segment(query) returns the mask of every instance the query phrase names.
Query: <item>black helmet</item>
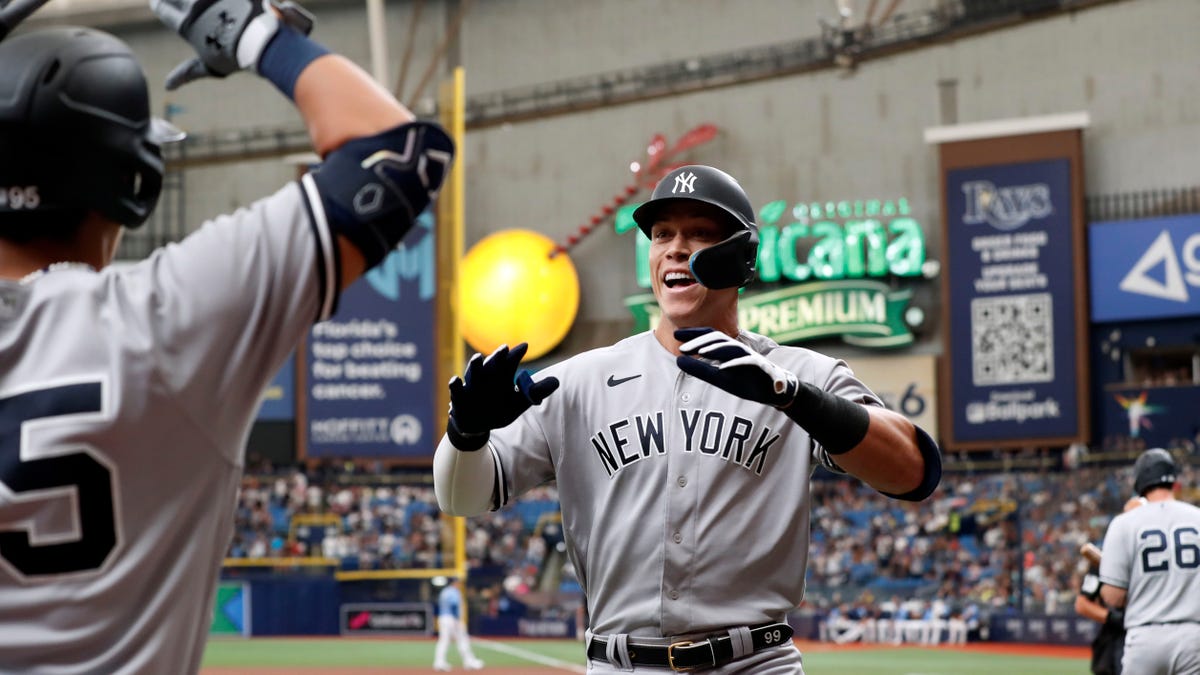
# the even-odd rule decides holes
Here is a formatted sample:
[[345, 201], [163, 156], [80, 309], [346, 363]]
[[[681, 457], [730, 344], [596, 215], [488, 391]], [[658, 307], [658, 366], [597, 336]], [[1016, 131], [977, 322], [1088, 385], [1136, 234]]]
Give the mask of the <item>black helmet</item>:
[[1153, 448], [1145, 451], [1137, 458], [1134, 468], [1135, 480], [1134, 489], [1139, 496], [1144, 496], [1151, 488], [1162, 485], [1173, 485], [1177, 480], [1177, 466], [1172, 456], [1164, 448]]
[[733, 177], [715, 168], [701, 165], [688, 165], [673, 170], [658, 182], [649, 200], [634, 210], [633, 217], [647, 238], [663, 207], [674, 201], [698, 201], [716, 206], [728, 216], [727, 221], [736, 230], [734, 234], [722, 242], [694, 253], [690, 262], [691, 272], [702, 285], [714, 289], [744, 286], [754, 279], [759, 239], [753, 208], [745, 192]]
[[154, 208], [161, 189], [163, 168], [160, 145], [182, 138], [182, 133], [165, 121], [151, 117], [146, 80], [142, 68], [126, 44], [112, 35], [88, 28], [58, 27], [19, 35], [0, 42], [0, 184], [5, 193], [0, 202], [0, 212], [91, 210], [131, 228], [142, 224]]

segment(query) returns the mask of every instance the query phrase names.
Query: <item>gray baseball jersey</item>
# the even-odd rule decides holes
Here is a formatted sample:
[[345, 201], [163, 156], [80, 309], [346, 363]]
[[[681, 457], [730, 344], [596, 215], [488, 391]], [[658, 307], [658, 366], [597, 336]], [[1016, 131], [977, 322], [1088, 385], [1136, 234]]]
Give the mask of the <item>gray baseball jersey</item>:
[[[558, 377], [561, 388], [505, 429], [493, 431], [490, 442], [500, 476], [496, 507], [537, 485], [556, 479], [569, 555], [587, 596], [592, 631], [596, 633], [664, 637], [781, 620], [803, 599], [809, 532], [809, 482], [814, 460], [828, 462], [828, 455], [785, 414], [769, 406], [745, 400], [683, 373], [651, 332], [573, 357], [538, 374]], [[883, 405], [843, 363], [806, 349], [779, 346], [762, 336], [742, 331], [739, 339], [809, 382], [861, 403]]]
[[95, 272], [85, 268], [54, 269], [20, 283], [0, 281], [0, 565], [0, 670], [54, 673], [182, 673], [198, 671], [209, 624], [216, 577], [231, 536], [245, 443], [262, 391], [315, 318], [327, 316], [335, 299], [336, 265], [330, 234], [319, 211], [313, 216], [300, 186], [293, 184], [246, 209], [206, 224], [180, 244], [168, 246], [135, 265]]
[[1099, 576], [1103, 583], [1127, 590], [1125, 625], [1127, 629], [1148, 624], [1163, 624], [1183, 622], [1200, 622], [1200, 508], [1180, 501], [1168, 500], [1149, 503], [1115, 517], [1110, 524], [1105, 535]]

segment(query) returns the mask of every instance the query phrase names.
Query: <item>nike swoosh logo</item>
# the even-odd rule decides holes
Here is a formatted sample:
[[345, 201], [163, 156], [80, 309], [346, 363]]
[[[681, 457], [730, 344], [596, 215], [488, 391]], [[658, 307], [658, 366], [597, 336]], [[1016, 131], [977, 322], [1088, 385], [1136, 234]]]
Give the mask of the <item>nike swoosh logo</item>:
[[616, 376], [610, 375], [607, 381], [607, 385], [610, 387], [614, 387], [637, 378], [641, 377], [641, 374], [637, 374], [635, 375], [619, 379], [614, 377]]

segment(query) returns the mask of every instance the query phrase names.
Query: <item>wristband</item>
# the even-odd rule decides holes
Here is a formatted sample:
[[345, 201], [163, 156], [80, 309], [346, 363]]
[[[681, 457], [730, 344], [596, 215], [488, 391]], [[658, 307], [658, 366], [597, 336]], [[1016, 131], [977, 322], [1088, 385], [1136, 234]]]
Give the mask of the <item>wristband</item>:
[[477, 433], [465, 433], [460, 431], [456, 425], [453, 416], [449, 416], [447, 424], [447, 438], [456, 449], [467, 452], [473, 452], [478, 450], [487, 444], [490, 436], [490, 431], [485, 431]]
[[808, 432], [811, 438], [818, 443], [832, 456], [843, 454], [857, 446], [866, 436], [870, 420], [869, 414], [863, 405], [822, 390], [807, 382], [800, 382], [795, 399], [783, 410], [787, 415]]
[[916, 441], [924, 463], [924, 469], [921, 483], [913, 490], [903, 494], [881, 493], [889, 497], [900, 500], [917, 502], [923, 500], [932, 494], [939, 484], [942, 473], [941, 453], [935, 441], [922, 429], [914, 425], [916, 432]]
[[286, 24], [281, 23], [275, 35], [263, 49], [257, 64], [258, 73], [271, 82], [289, 99], [294, 100], [294, 89], [299, 76], [314, 60], [329, 53], [328, 49]]

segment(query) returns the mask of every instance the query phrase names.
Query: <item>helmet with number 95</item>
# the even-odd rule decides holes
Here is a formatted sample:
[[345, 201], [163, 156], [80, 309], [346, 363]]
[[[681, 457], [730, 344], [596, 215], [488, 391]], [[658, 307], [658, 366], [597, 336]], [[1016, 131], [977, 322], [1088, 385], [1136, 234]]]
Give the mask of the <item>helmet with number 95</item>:
[[184, 134], [164, 120], [150, 116], [149, 97], [144, 71], [127, 45], [112, 35], [88, 28], [60, 27], [26, 33], [0, 41], [0, 223], [4, 213], [92, 211], [130, 228], [142, 225], [153, 210], [161, 190], [163, 173], [162, 144], [181, 139]]

